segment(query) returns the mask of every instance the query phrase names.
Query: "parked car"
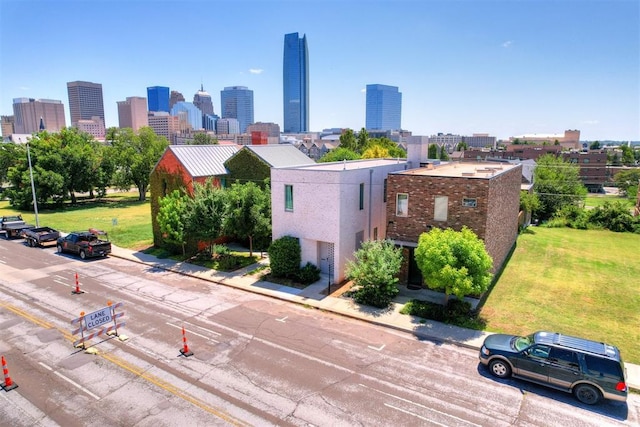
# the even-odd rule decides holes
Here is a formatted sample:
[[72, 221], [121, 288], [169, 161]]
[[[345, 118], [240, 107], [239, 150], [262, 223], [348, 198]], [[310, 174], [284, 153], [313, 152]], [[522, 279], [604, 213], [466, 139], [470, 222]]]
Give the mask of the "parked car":
[[0, 231], [4, 232], [7, 239], [14, 237], [19, 237], [25, 229], [34, 228], [35, 226], [28, 224], [24, 221], [20, 215], [13, 216], [4, 216], [0, 218]]
[[619, 401], [626, 401], [628, 390], [626, 383], [626, 372], [618, 348], [608, 344], [551, 332], [540, 331], [527, 336], [519, 336], [500, 334], [491, 335], [486, 338], [480, 350], [479, 357], [481, 363], [486, 366], [493, 375], [500, 378], [507, 378], [512, 376], [571, 393], [581, 402], [587, 404], [596, 404], [603, 398]]
[[101, 240], [98, 236], [88, 231], [83, 231], [79, 232], [73, 232], [63, 237], [58, 238], [57, 243], [57, 250], [59, 253], [70, 252], [78, 255], [83, 259], [91, 257], [107, 256], [111, 251], [111, 243], [105, 240]]

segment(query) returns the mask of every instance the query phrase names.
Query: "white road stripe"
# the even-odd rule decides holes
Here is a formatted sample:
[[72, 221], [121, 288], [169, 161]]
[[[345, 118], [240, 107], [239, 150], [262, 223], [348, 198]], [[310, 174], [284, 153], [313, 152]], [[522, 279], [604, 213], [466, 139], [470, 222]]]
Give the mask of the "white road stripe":
[[91, 392], [87, 389], [69, 378], [63, 375], [58, 372], [53, 370], [54, 369], [45, 364], [41, 362], [39, 362], [39, 364], [48, 370], [53, 372], [54, 374], [68, 382], [77, 388], [81, 390], [90, 396], [97, 400], [100, 400], [100, 397]]
[[364, 384], [359, 384], [360, 386], [377, 392], [383, 395], [394, 398], [403, 402], [411, 404], [426, 410], [432, 411], [437, 413], [454, 419], [461, 422], [474, 426], [481, 427], [481, 425], [462, 419], [453, 415], [448, 414], [426, 406], [416, 402], [403, 398], [399, 396], [388, 393], [381, 390], [370, 387]]
[[374, 350], [379, 351], [383, 350], [385, 348], [386, 344], [382, 344], [384, 345], [381, 345], [381, 347], [377, 347], [377, 348], [370, 345], [367, 347]]
[[[190, 334], [195, 335], [214, 342], [218, 343], [220, 342], [216, 340], [207, 336], [197, 333], [191, 330], [185, 328], [185, 331], [189, 332]], [[168, 322], [166, 322], [167, 325], [178, 329], [182, 329], [182, 326], [175, 325]]]
[[384, 405], [387, 407], [391, 408], [404, 413], [415, 417], [427, 422], [438, 425], [443, 427], [447, 427], [447, 425], [439, 423], [435, 421], [419, 415], [410, 411], [405, 410], [401, 408], [385, 403]]

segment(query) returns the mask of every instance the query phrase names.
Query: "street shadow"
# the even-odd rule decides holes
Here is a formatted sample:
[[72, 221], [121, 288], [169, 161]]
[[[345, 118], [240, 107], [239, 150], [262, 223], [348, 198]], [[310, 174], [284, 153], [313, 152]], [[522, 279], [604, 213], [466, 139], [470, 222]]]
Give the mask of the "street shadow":
[[621, 422], [626, 421], [629, 415], [628, 405], [624, 402], [611, 401], [604, 399], [595, 405], [587, 405], [580, 402], [574, 398], [572, 394], [540, 385], [516, 378], [502, 379], [493, 376], [489, 371], [482, 363], [478, 363], [477, 370], [479, 375], [489, 380], [516, 388], [524, 395], [528, 393], [540, 396], [558, 401], [570, 406], [583, 409]]

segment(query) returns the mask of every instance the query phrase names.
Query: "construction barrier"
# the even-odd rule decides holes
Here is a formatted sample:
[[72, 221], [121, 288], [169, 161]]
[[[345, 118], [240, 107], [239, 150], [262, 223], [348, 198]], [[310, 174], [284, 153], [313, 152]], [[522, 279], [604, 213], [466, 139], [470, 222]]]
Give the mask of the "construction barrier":
[[[81, 338], [73, 343], [74, 348], [81, 346], [86, 350], [85, 342], [104, 334], [108, 334], [112, 331], [115, 331], [115, 335], [118, 336], [118, 329], [126, 325], [126, 322], [122, 321], [118, 324], [118, 320], [124, 316], [124, 312], [120, 312], [116, 313], [116, 309], [121, 307], [125, 304], [122, 302], [113, 305], [108, 301], [108, 306], [88, 314], [81, 312], [80, 317], [72, 320], [71, 324], [80, 326], [76, 329], [71, 331], [72, 335], [80, 334]], [[95, 329], [96, 330], [86, 335], [84, 333]]]
[[187, 341], [186, 335], [184, 327], [182, 327], [182, 334], [183, 346], [180, 350], [180, 352], [183, 356], [188, 357], [193, 355], [194, 353], [190, 351], [188, 346]]
[[4, 382], [0, 385], [5, 391], [9, 391], [14, 389], [18, 387], [18, 385], [11, 380], [5, 358], [6, 357], [2, 356], [1, 359], [2, 368], [4, 377]]

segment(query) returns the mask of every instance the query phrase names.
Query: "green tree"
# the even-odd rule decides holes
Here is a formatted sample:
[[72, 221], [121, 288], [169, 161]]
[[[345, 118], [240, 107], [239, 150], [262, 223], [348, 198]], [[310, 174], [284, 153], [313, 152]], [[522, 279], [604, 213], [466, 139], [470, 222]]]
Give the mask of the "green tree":
[[428, 158], [431, 159], [437, 159], [438, 157], [438, 149], [437, 145], [433, 144], [429, 144], [428, 149]]
[[24, 145], [12, 143], [0, 143], [0, 185], [8, 180], [8, 171], [11, 166], [16, 166], [21, 158], [26, 158], [26, 149]]
[[194, 134], [192, 145], [211, 145], [218, 144], [218, 139], [206, 133], [199, 132]]
[[631, 166], [635, 165], [635, 161], [634, 152], [632, 148], [626, 145], [622, 145], [620, 148], [622, 152], [621, 157], [621, 163], [626, 166]]
[[554, 213], [567, 205], [579, 205], [584, 201], [587, 191], [580, 178], [578, 165], [565, 160], [552, 154], [546, 154], [538, 158], [536, 166], [534, 170], [534, 190], [539, 200], [540, 204], [538, 208], [534, 211], [534, 215], [540, 220], [545, 221], [552, 217]]
[[532, 212], [538, 209], [540, 203], [538, 198], [536, 194], [524, 190], [520, 192], [520, 210], [528, 212]]
[[[47, 169], [62, 172], [65, 188], [71, 199], [71, 203], [76, 203], [76, 192], [92, 192], [97, 179], [99, 164], [97, 144], [92, 136], [86, 133], [80, 132], [75, 128], [70, 127], [61, 130], [58, 134], [53, 135], [61, 140], [59, 144], [60, 149], [60, 153], [51, 153], [49, 158], [52, 162]], [[62, 169], [56, 168], [59, 163]], [[61, 162], [58, 156], [62, 158]]]
[[589, 145], [589, 149], [592, 150], [597, 150], [601, 149], [601, 146], [599, 141], [594, 141]]
[[396, 285], [398, 281], [397, 276], [402, 263], [402, 253], [400, 248], [396, 248], [391, 240], [370, 240], [363, 242], [361, 248], [354, 253], [354, 261], [348, 261], [346, 275], [354, 284], [354, 291], [353, 295], [356, 302], [381, 308], [388, 307], [399, 291]]
[[397, 143], [385, 137], [381, 138], [374, 138], [370, 139], [366, 147], [365, 145], [365, 151], [371, 148], [376, 147], [380, 147], [384, 149], [388, 152], [387, 158], [406, 158], [406, 151], [399, 147]]
[[422, 233], [419, 238], [418, 245], [415, 251], [415, 259], [427, 286], [431, 289], [443, 291], [445, 295], [444, 305], [448, 304], [449, 297], [451, 293], [461, 300], [467, 295], [480, 295], [488, 289], [492, 279], [491, 269], [493, 261], [487, 252], [483, 242], [472, 230], [464, 226], [461, 231], [457, 232], [449, 228], [445, 230], [435, 228], [427, 233]]
[[339, 147], [353, 152], [358, 152], [357, 148], [358, 142], [352, 129], [346, 129], [346, 131], [340, 135], [339, 141], [340, 139]]
[[637, 192], [637, 188], [640, 181], [640, 168], [629, 169], [623, 170], [615, 174], [613, 178], [614, 182], [618, 188], [622, 196], [634, 198], [635, 199]]
[[244, 184], [236, 182], [227, 190], [227, 209], [223, 227], [225, 234], [242, 239], [248, 239], [249, 243], [250, 256], [253, 256], [253, 252], [254, 238], [264, 242], [271, 234], [271, 213], [270, 192], [268, 186], [264, 189], [252, 182], [248, 182]]
[[139, 130], [137, 135], [129, 128], [119, 129], [114, 136], [113, 145], [116, 151], [118, 168], [115, 174], [116, 183], [120, 188], [127, 189], [132, 185], [136, 186], [138, 189], [140, 201], [144, 201], [149, 183], [149, 177], [153, 168], [162, 155], [168, 145], [166, 138], [156, 135], [152, 128], [144, 127]]
[[186, 227], [187, 237], [195, 239], [198, 241], [206, 242], [212, 247], [215, 240], [222, 236], [227, 206], [227, 194], [224, 190], [214, 185], [211, 180], [207, 180], [204, 184], [194, 183], [191, 207], [186, 217]]
[[164, 240], [171, 244], [177, 245], [181, 247], [183, 256], [185, 255], [186, 231], [187, 218], [190, 208], [191, 199], [180, 190], [175, 190], [166, 196], [159, 199], [159, 210], [157, 216], [158, 225], [163, 235]]
[[361, 158], [365, 159], [382, 158], [389, 158], [390, 156], [388, 150], [380, 145], [373, 145], [366, 149], [362, 154]]
[[323, 157], [318, 160], [318, 162], [331, 162], [347, 160], [355, 160], [360, 158], [359, 154], [349, 149], [339, 146], [339, 147], [326, 153]]
[[463, 141], [459, 143], [456, 148], [456, 151], [463, 151], [468, 150], [468, 144], [465, 142]]
[[443, 144], [440, 148], [440, 154], [439, 159], [445, 161], [449, 160], [449, 157], [446, 146], [444, 145]]
[[357, 137], [357, 141], [356, 152], [361, 153], [365, 150], [368, 145], [370, 140], [369, 137], [368, 133], [365, 128], [362, 128], [358, 134]]
[[589, 212], [589, 222], [590, 222], [600, 227], [616, 232], [633, 232], [635, 227], [634, 222], [640, 225], [640, 221], [636, 219], [632, 216], [628, 207], [623, 203], [619, 201], [613, 202], [615, 203], [606, 202], [601, 206], [597, 206]]

